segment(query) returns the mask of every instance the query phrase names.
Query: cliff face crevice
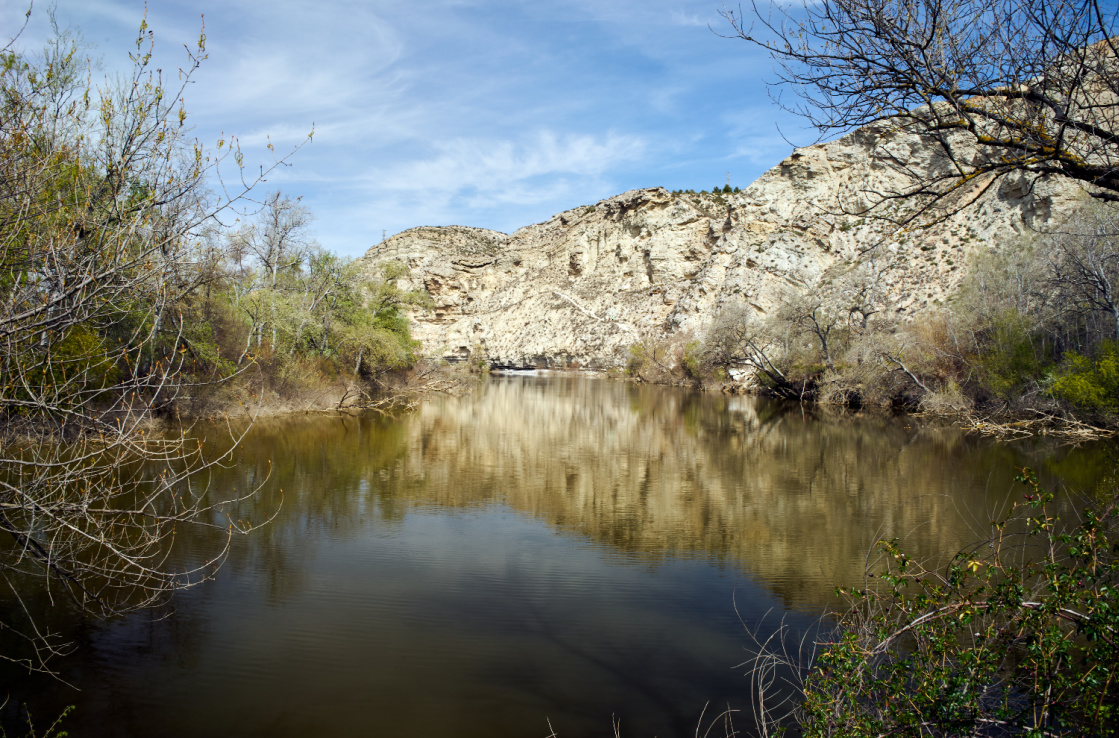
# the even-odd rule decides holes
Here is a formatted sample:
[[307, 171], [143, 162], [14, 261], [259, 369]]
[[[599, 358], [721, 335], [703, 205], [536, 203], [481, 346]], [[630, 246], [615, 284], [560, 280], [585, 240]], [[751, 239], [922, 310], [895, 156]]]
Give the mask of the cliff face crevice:
[[414, 333], [427, 355], [460, 358], [479, 354], [493, 365], [509, 367], [560, 366], [609, 367], [624, 364], [629, 346], [641, 338], [680, 333], [702, 335], [720, 309], [736, 304], [767, 313], [792, 289], [810, 289], [857, 267], [872, 270], [881, 310], [906, 319], [947, 299], [959, 284], [971, 253], [979, 249], [1011, 248], [1064, 219], [1086, 199], [1080, 188], [1063, 180], [1007, 177], [994, 188], [979, 180], [960, 196], [976, 199], [969, 208], [931, 227], [907, 232], [889, 228], [882, 221], [846, 215], [866, 206], [869, 192], [897, 191], [902, 185], [884, 157], [902, 157], [931, 172], [946, 164], [914, 138], [884, 126], [861, 129], [835, 142], [799, 149], [739, 194], [671, 193], [661, 187], [630, 191], [589, 206], [578, 207], [510, 234], [463, 226], [413, 228], [372, 247], [364, 258], [364, 268], [374, 274], [385, 261], [402, 261], [411, 271], [400, 286], [429, 292], [435, 309], [412, 315]]

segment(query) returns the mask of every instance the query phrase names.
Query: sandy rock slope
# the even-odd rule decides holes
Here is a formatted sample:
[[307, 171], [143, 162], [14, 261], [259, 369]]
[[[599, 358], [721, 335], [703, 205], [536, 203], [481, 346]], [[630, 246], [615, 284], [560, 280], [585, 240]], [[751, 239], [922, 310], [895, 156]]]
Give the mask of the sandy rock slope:
[[739, 194], [673, 194], [662, 188], [635, 190], [563, 213], [510, 234], [461, 226], [413, 228], [372, 247], [362, 260], [371, 275], [386, 261], [403, 261], [411, 272], [399, 285], [430, 292], [435, 310], [412, 315], [414, 333], [427, 355], [461, 359], [473, 356], [500, 367], [613, 367], [625, 363], [629, 346], [642, 339], [687, 334], [701, 337], [717, 312], [739, 303], [764, 314], [793, 291], [820, 288], [858, 270], [874, 285], [881, 310], [906, 318], [943, 302], [959, 284], [971, 253], [978, 249], [1015, 247], [1064, 218], [1087, 199], [1080, 187], [1060, 179], [1039, 180], [1031, 185], [1023, 178], [1007, 177], [993, 185], [977, 180], [963, 196], [975, 201], [969, 208], [932, 227], [907, 231], [848, 214], [863, 209], [868, 191], [884, 192], [905, 186], [880, 157], [887, 150], [931, 170], [943, 165], [914, 138], [882, 126], [861, 129], [835, 142], [799, 149]]

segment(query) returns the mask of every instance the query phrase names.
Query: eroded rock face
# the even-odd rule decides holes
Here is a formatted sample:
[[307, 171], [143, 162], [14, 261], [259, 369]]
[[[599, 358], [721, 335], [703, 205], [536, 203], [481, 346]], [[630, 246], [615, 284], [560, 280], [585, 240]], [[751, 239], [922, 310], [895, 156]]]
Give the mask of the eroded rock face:
[[510, 234], [462, 226], [414, 228], [372, 247], [363, 259], [370, 274], [386, 261], [403, 261], [411, 270], [400, 286], [430, 292], [435, 310], [412, 315], [414, 332], [428, 355], [452, 358], [480, 356], [495, 366], [527, 368], [569, 366], [600, 368], [624, 365], [629, 347], [642, 338], [689, 333], [700, 337], [723, 307], [741, 303], [764, 315], [793, 290], [819, 287], [859, 268], [874, 286], [878, 310], [906, 318], [943, 300], [957, 287], [972, 250], [1012, 246], [1035, 237], [1036, 232], [1067, 217], [1087, 197], [1078, 186], [1062, 179], [1027, 180], [1011, 177], [995, 183], [979, 179], [960, 195], [975, 204], [935, 226], [910, 232], [892, 230], [880, 221], [845, 215], [865, 208], [867, 191], [894, 192], [907, 184], [883, 161], [884, 151], [931, 172], [945, 165], [917, 139], [884, 126], [863, 128], [837, 141], [799, 149], [739, 194], [673, 194], [661, 188], [636, 190], [563, 213]]

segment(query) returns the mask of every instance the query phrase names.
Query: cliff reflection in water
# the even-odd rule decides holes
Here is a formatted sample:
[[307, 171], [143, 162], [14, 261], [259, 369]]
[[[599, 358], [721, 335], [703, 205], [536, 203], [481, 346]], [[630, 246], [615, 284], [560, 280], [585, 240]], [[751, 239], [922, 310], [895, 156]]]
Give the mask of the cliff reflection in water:
[[[304, 417], [260, 421], [228, 464], [204, 482], [215, 497], [260, 488], [236, 517], [269, 524], [233, 543], [227, 566], [212, 580], [175, 598], [172, 609], [101, 623], [59, 622], [57, 628], [82, 646], [58, 665], [67, 683], [0, 669], [0, 686], [14, 706], [27, 703], [35, 715], [55, 715], [72, 703], [82, 735], [91, 736], [201, 735], [456, 735], [464, 738], [535, 735], [601, 735], [616, 715], [629, 735], [692, 735], [705, 705], [731, 705], [749, 715], [749, 683], [738, 666], [750, 657], [742, 623], [764, 635], [782, 620], [793, 630], [807, 628], [837, 586], [860, 580], [867, 551], [880, 536], [908, 535], [915, 555], [949, 551], [974, 537], [1008, 493], [1016, 467], [1029, 463], [1053, 480], [1105, 480], [1102, 448], [1064, 449], [1042, 442], [997, 444], [901, 416], [815, 417], [798, 406], [561, 375], [492, 378], [469, 397], [432, 399], [402, 418]], [[225, 518], [215, 517], [216, 530], [181, 529], [174, 540], [180, 565], [204, 559], [225, 543]]]
[[[286, 421], [260, 425], [243, 452], [237, 473], [244, 486], [267, 473], [266, 456], [275, 459], [270, 482], [288, 492], [277, 523], [255, 534], [251, 565], [270, 574], [276, 595], [297, 584], [299, 567], [283, 559], [308, 548], [282, 544], [275, 539], [321, 532], [343, 536], [372, 516], [391, 521], [415, 506], [465, 507], [497, 502], [566, 531], [584, 535], [636, 561], [656, 562], [668, 555], [714, 556], [752, 575], [791, 606], [818, 611], [838, 585], [858, 582], [875, 541], [884, 536], [906, 536], [910, 550], [920, 555], [951, 551], [975, 538], [1009, 494], [1018, 466], [1061, 464], [1070, 451], [1041, 446], [1000, 446], [947, 427], [920, 425], [912, 418], [877, 415], [830, 417], [756, 398], [727, 396], [572, 377], [493, 377], [475, 396], [429, 399], [417, 412], [396, 421], [352, 418]], [[277, 500], [267, 494], [257, 504], [265, 510]]]

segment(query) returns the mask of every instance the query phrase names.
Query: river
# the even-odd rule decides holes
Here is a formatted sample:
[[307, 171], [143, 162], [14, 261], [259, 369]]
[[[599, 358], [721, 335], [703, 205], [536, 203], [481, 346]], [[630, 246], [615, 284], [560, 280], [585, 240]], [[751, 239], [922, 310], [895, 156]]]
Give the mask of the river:
[[[859, 583], [876, 539], [901, 536], [915, 556], [940, 557], [977, 538], [1011, 496], [1018, 467], [1032, 465], [1051, 488], [1091, 488], [1108, 476], [1110, 454], [1100, 446], [1074, 447], [1037, 439], [997, 444], [942, 423], [905, 415], [833, 413], [751, 397], [724, 396], [567, 375], [492, 377], [467, 397], [433, 397], [400, 418], [314, 416], [258, 422], [230, 465], [211, 480], [215, 490], [262, 488], [239, 514], [249, 520], [276, 519], [235, 544], [218, 577], [176, 597], [171, 608], [108, 622], [83, 622], [71, 628], [78, 652], [55, 664], [66, 682], [3, 671], [11, 708], [26, 700], [40, 723], [69, 703], [77, 707], [67, 724], [73, 736], [540, 736], [609, 736], [619, 722], [621, 736], [683, 736], [729, 706], [739, 728], [749, 733], [751, 632], [764, 637], [780, 624], [800, 633], [835, 601], [834, 587]], [[180, 542], [184, 562], [208, 545], [203, 538]]]

